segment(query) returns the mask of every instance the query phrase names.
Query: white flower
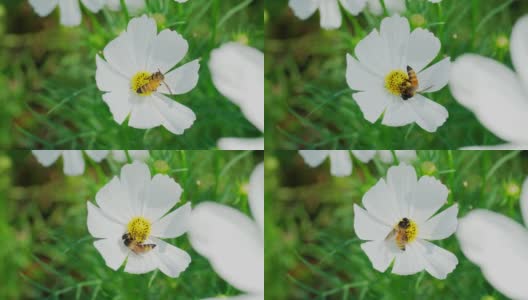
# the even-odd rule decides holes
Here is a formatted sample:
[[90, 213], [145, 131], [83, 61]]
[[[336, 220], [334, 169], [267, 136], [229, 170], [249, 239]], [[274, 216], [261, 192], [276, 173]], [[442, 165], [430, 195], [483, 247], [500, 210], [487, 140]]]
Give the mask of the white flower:
[[[51, 166], [61, 155], [63, 158], [63, 164], [64, 174], [72, 176], [80, 175], [84, 173], [85, 165], [84, 159], [82, 154], [82, 150], [32, 150], [33, 155], [34, 155], [39, 163], [46, 167]], [[86, 154], [93, 160], [98, 162], [102, 161], [108, 154], [108, 150], [85, 150]]]
[[[219, 48], [212, 51], [209, 66], [214, 84], [221, 93], [235, 104], [239, 106], [246, 118], [256, 127], [262, 132], [264, 132], [264, 54], [258, 50], [235, 42], [231, 42], [223, 45]], [[218, 141], [218, 148], [225, 150], [264, 150], [264, 137], [258, 138], [243, 139], [241, 138], [223, 138]]]
[[[353, 168], [349, 150], [299, 150], [299, 154], [303, 157], [304, 161], [311, 167], [316, 167], [323, 163], [326, 158], [330, 156], [331, 174], [335, 176], [347, 176], [351, 174]], [[393, 163], [393, 158], [391, 150], [350, 150], [356, 158], [365, 163], [369, 162], [377, 153], [380, 158], [380, 160], [386, 163]], [[395, 153], [399, 161], [410, 162], [416, 158], [416, 150], [396, 150]]]
[[220, 298], [224, 299], [241, 299], [264, 300], [264, 168], [262, 163], [256, 167], [251, 176], [249, 187], [249, 203], [254, 219], [253, 220], [244, 214], [230, 207], [212, 202], [205, 202], [198, 205], [193, 211], [191, 217], [191, 226], [189, 232], [190, 241], [196, 251], [207, 258], [219, 276], [247, 295], [230, 298]]
[[[137, 160], [144, 161], [148, 160], [149, 156], [149, 151], [147, 150], [127, 150], [132, 160]], [[112, 150], [112, 155], [116, 162], [125, 162], [127, 161], [127, 157], [125, 151], [126, 150]]]
[[[403, 126], [416, 122], [420, 127], [432, 133], [447, 120], [448, 114], [447, 110], [442, 106], [421, 95], [422, 92], [434, 92], [439, 90], [447, 84], [449, 77], [450, 59], [446, 58], [430, 67], [425, 68], [437, 55], [441, 47], [440, 42], [430, 31], [419, 28], [415, 29], [411, 34], [408, 20], [399, 16], [393, 16], [382, 20], [380, 33], [374, 29], [370, 34], [358, 43], [355, 49], [357, 60], [347, 53], [347, 61], [346, 80], [351, 89], [361, 91], [352, 95], [366, 118], [369, 122], [374, 123], [384, 113], [382, 124], [389, 126]], [[415, 95], [411, 97], [412, 93], [402, 96], [402, 86], [409, 83], [408, 68], [410, 67], [415, 71], [419, 86]]]
[[[42, 17], [50, 14], [55, 8], [58, 4], [60, 11], [60, 21], [62, 25], [69, 26], [75, 26], [80, 24], [82, 19], [81, 11], [78, 0], [29, 0], [29, 2], [37, 14]], [[87, 9], [92, 12], [98, 12], [104, 5], [106, 0], [80, 0]]]
[[[434, 216], [435, 212], [445, 204], [448, 194], [448, 189], [439, 181], [432, 177], [424, 176], [417, 180], [415, 170], [409, 166], [402, 164], [389, 168], [386, 181], [382, 179], [363, 196], [362, 202], [366, 210], [354, 203], [354, 226], [357, 236], [363, 240], [369, 240], [360, 245], [377, 271], [384, 272], [394, 260], [392, 273], [403, 275], [409, 275], [425, 270], [436, 278], [443, 279], [456, 267], [458, 261], [455, 255], [427, 241], [444, 239], [455, 233], [457, 226], [458, 204], [454, 205]], [[399, 227], [404, 228], [401, 234], [393, 234], [393, 230]], [[400, 238], [406, 236], [408, 240], [405, 244]]]
[[194, 60], [169, 72], [165, 76], [164, 83], [160, 82], [153, 92], [138, 93], [138, 88], [151, 82], [148, 76], [157, 72], [166, 73], [185, 56], [189, 46], [184, 38], [175, 31], [165, 29], [158, 34], [155, 20], [144, 15], [131, 20], [126, 31], [122, 33], [105, 47], [104, 54], [106, 61], [97, 54], [96, 59], [97, 65], [96, 78], [98, 88], [105, 93], [103, 99], [109, 107], [116, 122], [120, 124], [130, 115], [128, 126], [144, 129], [156, 127], [162, 125], [168, 130], [175, 134], [181, 134], [194, 123], [196, 117], [192, 110], [169, 98], [164, 94], [181, 94], [189, 92], [196, 86], [198, 79], [199, 61]]
[[477, 118], [483, 125], [497, 136], [506, 141], [507, 144], [487, 148], [496, 149], [526, 149], [528, 145], [528, 137], [525, 130], [528, 126], [528, 15], [518, 20], [513, 29], [510, 44], [512, 62], [517, 70], [517, 74], [504, 65], [494, 60], [473, 54], [463, 55], [454, 62], [451, 74], [450, 85], [451, 92], [456, 100], [475, 114]]
[[[525, 279], [528, 268], [528, 231], [526, 227], [507, 217], [494, 212], [482, 209], [475, 209], [460, 220], [456, 235], [463, 253], [469, 260], [478, 265], [486, 278], [495, 288], [508, 297], [514, 299], [528, 299], [528, 286]], [[525, 225], [528, 224], [528, 178], [523, 185], [520, 203], [521, 211]]]
[[[142, 9], [145, 5], [145, 0], [126, 0], [127, 9], [133, 12], [136, 12]], [[107, 0], [107, 6], [112, 10], [116, 11], [121, 9], [120, 2], [120, 0]]]
[[[167, 214], [166, 213], [179, 202], [182, 191], [181, 187], [171, 178], [166, 175], [158, 174], [151, 178], [148, 166], [141, 162], [136, 162], [123, 166], [120, 177], [115, 177], [96, 194], [96, 200], [98, 207], [87, 201], [88, 214], [87, 224], [90, 234], [98, 239], [93, 243], [104, 259], [108, 267], [116, 270], [126, 261], [125, 272], [137, 274], [145, 273], [158, 269], [170, 277], [176, 277], [187, 268], [191, 261], [191, 257], [184, 251], [160, 239], [163, 238], [175, 238], [181, 236], [188, 230], [191, 207], [190, 202]], [[145, 253], [136, 253], [126, 246], [123, 235], [128, 233], [136, 241], [145, 245], [156, 245], [153, 249]]]
[[176, 2], [183, 3], [187, 2], [189, 0], [175, 0]]
[[[289, 6], [297, 17], [303, 20], [307, 19], [319, 9], [321, 27], [327, 29], [335, 29], [340, 27], [342, 23], [342, 16], [339, 7], [338, 0], [289, 0]], [[379, 0], [339, 0], [339, 1], [345, 10], [354, 15], [358, 15], [365, 7], [368, 1], [369, 8], [374, 14], [378, 15], [383, 12]], [[385, 2], [387, 9], [390, 13], [397, 13], [405, 11], [405, 0], [385, 0]]]

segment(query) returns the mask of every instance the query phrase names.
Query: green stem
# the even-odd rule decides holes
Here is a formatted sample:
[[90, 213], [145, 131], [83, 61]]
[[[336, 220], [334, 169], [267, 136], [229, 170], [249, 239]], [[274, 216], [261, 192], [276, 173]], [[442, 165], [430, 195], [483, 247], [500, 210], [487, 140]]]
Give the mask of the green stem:
[[386, 0], [380, 0], [381, 5], [383, 9], [384, 14], [385, 16], [389, 16], [389, 13], [386, 6], [385, 1]]
[[125, 0], [120, 0], [120, 3], [123, 10], [124, 11], [127, 23], [127, 25], [130, 19], [129, 13]]

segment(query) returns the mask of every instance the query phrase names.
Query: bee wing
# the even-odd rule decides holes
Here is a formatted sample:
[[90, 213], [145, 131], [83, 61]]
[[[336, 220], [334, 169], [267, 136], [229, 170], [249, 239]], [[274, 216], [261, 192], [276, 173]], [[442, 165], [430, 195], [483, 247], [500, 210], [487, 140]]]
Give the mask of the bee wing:
[[432, 85], [424, 89], [418, 91], [421, 93], [427, 92], [429, 90], [433, 87]]
[[386, 240], [392, 240], [390, 239], [395, 238], [396, 234], [396, 229], [393, 229], [387, 236], [385, 239]]

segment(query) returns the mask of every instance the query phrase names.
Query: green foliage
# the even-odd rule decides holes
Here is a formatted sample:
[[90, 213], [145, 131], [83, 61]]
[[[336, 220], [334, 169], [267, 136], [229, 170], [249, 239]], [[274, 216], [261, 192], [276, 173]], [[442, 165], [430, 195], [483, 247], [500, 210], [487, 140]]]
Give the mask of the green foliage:
[[105, 45], [126, 28], [128, 15], [122, 12], [114, 12], [106, 9], [96, 15], [83, 8], [83, 24], [72, 28], [67, 28], [58, 24], [59, 15], [58, 8], [49, 17], [41, 18], [35, 14], [27, 1], [12, 1], [0, 6], [0, 59], [0, 97], [3, 109], [0, 113], [0, 146], [12, 146], [28, 149], [44, 148], [57, 149], [122, 149], [201, 149], [214, 148], [219, 138], [228, 136], [245, 137], [256, 137], [262, 134], [245, 118], [239, 108], [219, 93], [213, 85], [208, 67], [210, 51], [226, 42], [236, 40], [260, 49], [264, 47], [262, 19], [263, 0], [193, 0], [181, 5], [173, 0], [148, 1], [145, 13], [156, 18], [159, 30], [167, 28], [178, 31], [189, 43], [189, 51], [179, 66], [188, 61], [200, 59], [199, 83], [190, 93], [172, 97], [192, 109], [198, 117], [194, 125], [181, 136], [176, 136], [162, 127], [145, 130], [128, 127], [126, 121], [120, 126], [113, 119], [108, 107], [102, 100], [102, 92], [98, 90], [95, 81], [95, 56], [104, 49]]
[[[137, 275], [125, 273], [122, 268], [116, 272], [106, 266], [104, 260], [92, 244], [94, 240], [87, 230], [86, 219], [87, 214], [86, 201], [93, 201], [98, 190], [120, 172], [122, 165], [110, 159], [98, 164], [93, 162], [88, 163], [85, 174], [77, 177], [65, 177], [59, 162], [48, 168], [42, 167], [28, 151], [15, 151], [8, 154], [0, 154], [0, 171], [10, 176], [3, 176], [0, 185], [0, 222], [6, 220], [8, 224], [0, 223], [0, 235], [5, 244], [0, 249], [0, 279], [2, 283], [0, 298], [5, 299], [33, 298], [40, 299], [199, 299], [221, 295], [236, 295], [240, 293], [216, 274], [206, 259], [194, 252], [186, 236], [166, 240], [191, 254], [192, 259], [191, 266], [177, 278], [171, 278], [158, 271]], [[161, 151], [153, 150], [148, 163], [152, 174], [161, 173], [168, 174], [180, 184], [184, 191], [178, 206], [191, 201], [193, 206], [203, 201], [215, 201], [238, 209], [251, 216], [245, 187], [256, 164], [263, 159], [260, 152], [210, 151]]]
[[[390, 166], [377, 160], [366, 164], [354, 159], [354, 170], [351, 176], [341, 178], [331, 177], [328, 162], [314, 169], [307, 166], [296, 151], [279, 151], [266, 156], [266, 189], [267, 193], [266, 220], [266, 296], [270, 299], [432, 299], [482, 299], [486, 296], [494, 297], [488, 299], [507, 299], [487, 283], [478, 267], [470, 262], [461, 252], [458, 242], [454, 236], [434, 243], [454, 253], [460, 262], [446, 280], [438, 280], [424, 272], [409, 276], [393, 275], [388, 269], [384, 274], [376, 271], [360, 247], [362, 241], [355, 236], [353, 205], [360, 204], [363, 196], [386, 172]], [[413, 164], [419, 176], [429, 174], [439, 179], [450, 191], [447, 206], [458, 202], [460, 218], [473, 209], [482, 208], [503, 214], [523, 224], [519, 206], [519, 189], [528, 172], [528, 158], [525, 153], [501, 151], [418, 151], [418, 158]]]
[[[500, 140], [482, 126], [472, 113], [455, 101], [447, 87], [430, 95], [431, 99], [446, 107], [449, 113], [448, 121], [435, 133], [428, 133], [415, 124], [397, 128], [381, 125], [381, 120], [374, 124], [365, 120], [357, 104], [352, 98], [352, 92], [345, 81], [346, 53], [353, 54], [356, 44], [374, 29], [378, 29], [383, 16], [374, 16], [367, 9], [356, 18], [341, 8], [344, 24], [337, 30], [328, 31], [320, 28], [318, 12], [307, 21], [297, 19], [287, 5], [287, 0], [266, 1], [266, 10], [269, 17], [265, 24], [267, 32], [266, 43], [266, 124], [272, 124], [266, 128], [269, 137], [265, 144], [273, 149], [453, 149], [470, 145], [499, 144]], [[412, 28], [423, 27], [433, 32], [441, 40], [442, 48], [435, 62], [449, 55], [452, 60], [465, 53], [476, 53], [498, 60], [511, 67], [508, 45], [504, 45], [504, 37], [509, 39], [512, 26], [519, 17], [528, 13], [528, 1], [470, 0], [466, 1], [444, 0], [439, 4], [433, 4], [425, 0], [407, 0], [407, 10], [404, 14], [410, 21]], [[498, 37], [502, 37], [502, 43], [497, 43]]]

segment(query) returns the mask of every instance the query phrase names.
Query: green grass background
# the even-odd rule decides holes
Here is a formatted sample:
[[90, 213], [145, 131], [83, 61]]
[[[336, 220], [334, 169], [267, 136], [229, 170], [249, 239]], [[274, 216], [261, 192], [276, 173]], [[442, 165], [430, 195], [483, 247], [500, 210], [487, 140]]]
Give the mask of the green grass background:
[[[328, 31], [320, 28], [318, 12], [305, 22], [294, 16], [286, 0], [266, 1], [266, 69], [266, 114], [267, 134], [266, 145], [273, 149], [456, 149], [462, 146], [497, 144], [501, 141], [481, 125], [472, 113], [460, 105], [452, 98], [448, 86], [439, 92], [429, 94], [430, 98], [446, 107], [449, 112], [449, 120], [435, 133], [428, 133], [415, 124], [398, 128], [381, 125], [381, 120], [374, 124], [365, 120], [345, 80], [345, 53], [353, 54], [355, 45], [374, 28], [378, 29], [383, 16], [375, 16], [367, 11], [355, 17], [341, 9], [343, 16], [343, 25], [337, 30]], [[465, 53], [476, 53], [498, 60], [511, 67], [511, 62], [508, 47], [497, 47], [497, 38], [503, 36], [509, 39], [512, 27], [517, 19], [528, 13], [528, 0], [444, 0], [439, 4], [433, 4], [425, 0], [407, 0], [407, 11], [403, 15], [411, 20], [419, 15], [426, 20], [421, 26], [433, 32], [441, 41], [442, 47], [435, 63], [447, 55], [454, 59]], [[411, 22], [411, 27], [416, 28], [417, 23]]]
[[32, 149], [40, 148], [63, 149], [205, 149], [214, 148], [218, 139], [225, 136], [246, 137], [257, 137], [262, 135], [244, 116], [239, 108], [220, 94], [213, 85], [207, 64], [211, 50], [229, 41], [239, 41], [262, 50], [264, 43], [263, 14], [264, 0], [193, 0], [180, 5], [173, 0], [149, 0], [145, 13], [156, 18], [159, 30], [169, 28], [178, 32], [189, 42], [189, 51], [180, 64], [199, 58], [201, 65], [198, 85], [190, 93], [171, 97], [194, 110], [197, 117], [195, 124], [182, 135], [174, 135], [162, 127], [146, 130], [128, 127], [126, 121], [120, 126], [113, 119], [108, 107], [102, 100], [102, 93], [97, 88], [95, 81], [95, 55], [104, 49], [105, 45], [126, 28], [127, 22], [124, 12], [114, 12], [107, 9], [95, 15], [84, 9], [82, 25], [72, 28], [60, 26], [58, 8], [50, 16], [43, 18], [37, 16], [26, 0], [0, 0], [0, 105], [0, 147]]
[[[216, 274], [207, 261], [192, 249], [186, 235], [166, 241], [187, 251], [193, 257], [189, 268], [177, 278], [171, 278], [158, 271], [137, 275], [125, 273], [122, 268], [116, 272], [106, 266], [102, 257], [92, 244], [94, 240], [87, 230], [86, 219], [87, 214], [86, 201], [93, 201], [98, 190], [120, 172], [121, 164], [107, 160], [100, 163], [87, 163], [87, 170], [83, 176], [68, 177], [63, 174], [61, 163], [46, 168], [40, 165], [28, 151], [0, 152], [0, 206], [0, 235], [3, 245], [0, 249], [0, 299], [198, 299], [223, 295], [239, 295], [238, 291], [223, 280]], [[251, 216], [248, 204], [246, 185], [255, 166], [263, 160], [263, 152], [219, 151], [151, 151], [151, 157], [148, 163], [152, 174], [165, 173], [175, 179], [182, 187], [184, 191], [179, 205], [190, 201], [194, 205], [206, 200], [219, 202], [238, 209], [244, 213]]]
[[[360, 247], [361, 241], [355, 236], [353, 204], [361, 204], [362, 196], [382, 177], [390, 166], [377, 160], [364, 164], [354, 159], [354, 169], [352, 175], [344, 178], [331, 177], [328, 162], [316, 168], [311, 168], [304, 163], [297, 151], [279, 151], [266, 154], [266, 271], [266, 299], [280, 300], [285, 299], [384, 299], [388, 300], [397, 299], [459, 299], [492, 300], [507, 299], [487, 283], [478, 267], [470, 262], [462, 253], [455, 236], [434, 243], [454, 253], [460, 262], [446, 280], [438, 280], [424, 272], [409, 276], [392, 275], [389, 270], [384, 273], [376, 271]], [[430, 173], [450, 189], [448, 204], [459, 203], [459, 218], [464, 216], [473, 209], [484, 208], [503, 214], [524, 225], [520, 211], [518, 193], [507, 192], [507, 187], [513, 184], [520, 188], [528, 172], [528, 153], [501, 151], [418, 151], [418, 158], [413, 164], [419, 176]]]

